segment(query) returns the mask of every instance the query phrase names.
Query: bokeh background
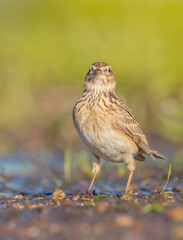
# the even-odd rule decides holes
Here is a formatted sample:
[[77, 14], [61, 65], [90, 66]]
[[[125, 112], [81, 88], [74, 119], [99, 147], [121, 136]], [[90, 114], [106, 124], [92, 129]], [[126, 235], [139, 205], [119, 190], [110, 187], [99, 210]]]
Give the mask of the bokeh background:
[[61, 150], [68, 146], [72, 148], [80, 149], [84, 147], [80, 140], [73, 126], [71, 113], [74, 104], [81, 94], [85, 75], [91, 63], [98, 61], [105, 61], [111, 65], [117, 77], [117, 94], [132, 110], [150, 139], [160, 139], [155, 144], [163, 144], [164, 148], [170, 145], [182, 146], [183, 136], [183, 20], [183, 2], [178, 0], [133, 0], [129, 1], [125, 0], [76, 0], [50, 0], [0, 0], [0, 152], [4, 153], [20, 149], [31, 150], [60, 148]]
[[[53, 239], [111, 239], [117, 238], [125, 239], [183, 239], [183, 163], [183, 7], [183, 0], [0, 0], [0, 207], [1, 239]], [[131, 197], [123, 195], [129, 172], [124, 164], [102, 163], [101, 173], [97, 177], [93, 187], [93, 199], [86, 199], [85, 193], [93, 175], [90, 156], [80, 139], [73, 125], [72, 118], [72, 109], [82, 92], [84, 79], [90, 65], [98, 60], [109, 63], [117, 77], [117, 95], [130, 107], [146, 134], [150, 145], [168, 157], [168, 161], [147, 159], [144, 163], [137, 162], [137, 167], [130, 188]], [[52, 194], [59, 187], [66, 193], [66, 200], [52, 202]]]

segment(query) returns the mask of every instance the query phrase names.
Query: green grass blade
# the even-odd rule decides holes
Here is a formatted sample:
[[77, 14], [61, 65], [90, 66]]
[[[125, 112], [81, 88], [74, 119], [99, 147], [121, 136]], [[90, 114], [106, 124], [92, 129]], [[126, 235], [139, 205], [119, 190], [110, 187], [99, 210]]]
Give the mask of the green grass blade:
[[183, 189], [181, 183], [179, 183], [181, 193], [183, 196]]
[[66, 183], [70, 183], [71, 181], [71, 156], [72, 158], [71, 149], [69, 148], [67, 148], [64, 153], [64, 165], [65, 175], [65, 179]]
[[171, 173], [171, 171], [172, 167], [170, 162], [169, 167], [169, 169], [166, 183], [165, 184], [165, 185], [160, 193], [161, 194], [164, 192], [169, 182], [169, 180]]

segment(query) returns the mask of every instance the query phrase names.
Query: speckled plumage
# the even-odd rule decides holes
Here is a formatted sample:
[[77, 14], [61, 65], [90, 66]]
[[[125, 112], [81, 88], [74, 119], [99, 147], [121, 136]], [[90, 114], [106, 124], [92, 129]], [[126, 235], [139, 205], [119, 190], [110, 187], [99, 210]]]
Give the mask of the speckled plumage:
[[[129, 109], [115, 94], [116, 78], [110, 67], [107, 63], [97, 62], [90, 66], [89, 72], [87, 74], [85, 80], [83, 93], [73, 108], [73, 116], [74, 124], [81, 138], [88, 148], [90, 149], [94, 156], [93, 167], [94, 174], [96, 175], [100, 168], [100, 158], [101, 158], [107, 161], [118, 162], [125, 162], [129, 170], [132, 172], [131, 177], [135, 169], [135, 164], [134, 159], [141, 161], [145, 160], [143, 153], [147, 154], [154, 157], [165, 159], [161, 154], [149, 147], [145, 136], [134, 116]], [[95, 177], [94, 178], [89, 190], [90, 192]], [[128, 188], [126, 188], [126, 192], [128, 192]], [[128, 185], [130, 184], [130, 177]]]

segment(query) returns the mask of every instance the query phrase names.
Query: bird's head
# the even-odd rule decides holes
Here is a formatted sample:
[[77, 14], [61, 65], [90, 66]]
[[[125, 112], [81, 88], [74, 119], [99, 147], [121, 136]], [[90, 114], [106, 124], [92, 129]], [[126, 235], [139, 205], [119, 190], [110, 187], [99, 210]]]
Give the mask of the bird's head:
[[113, 72], [112, 71], [111, 67], [109, 64], [102, 62], [96, 62], [91, 65], [87, 74], [86, 73], [85, 82], [85, 88], [88, 90], [97, 89], [106, 90], [110, 90], [114, 91], [115, 90], [116, 82], [116, 78]]

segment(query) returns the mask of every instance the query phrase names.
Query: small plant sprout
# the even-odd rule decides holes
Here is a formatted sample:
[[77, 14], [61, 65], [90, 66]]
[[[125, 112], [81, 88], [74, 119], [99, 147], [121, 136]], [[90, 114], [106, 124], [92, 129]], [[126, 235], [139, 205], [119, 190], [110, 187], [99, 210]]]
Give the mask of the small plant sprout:
[[67, 147], [64, 153], [64, 165], [65, 179], [66, 183], [71, 183], [71, 156], [72, 158], [71, 154], [72, 156], [71, 151], [71, 150], [68, 146], [68, 149]]
[[183, 194], [182, 181], [182, 180], [177, 177], [176, 176], [176, 180], [179, 185], [182, 196]]
[[179, 183], [181, 193], [183, 196], [183, 190], [182, 185], [183, 184]]
[[165, 185], [160, 193], [160, 194], [164, 194], [163, 193], [165, 190], [169, 182], [170, 177], [171, 173], [171, 168], [172, 170], [171, 164], [170, 162], [169, 167], [169, 169], [166, 183], [165, 184]]

